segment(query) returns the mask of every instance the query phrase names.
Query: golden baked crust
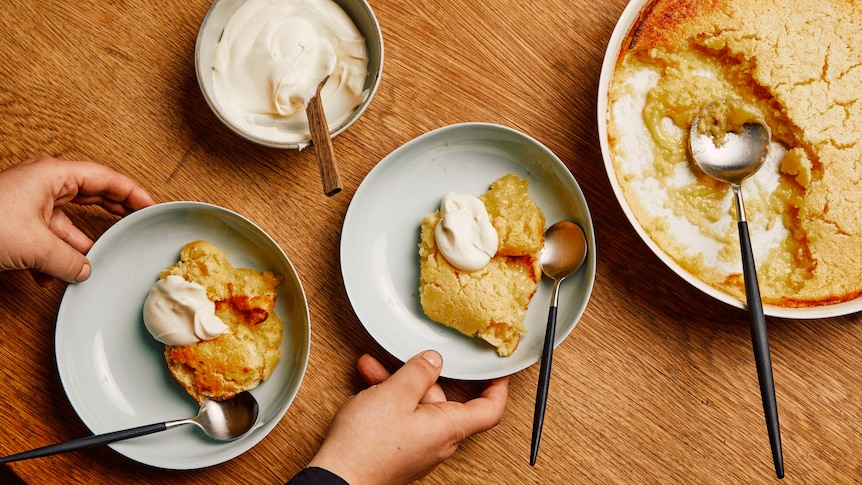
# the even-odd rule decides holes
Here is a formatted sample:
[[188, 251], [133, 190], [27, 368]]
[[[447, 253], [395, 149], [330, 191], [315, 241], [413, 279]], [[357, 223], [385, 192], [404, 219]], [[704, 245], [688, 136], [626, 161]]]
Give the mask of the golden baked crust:
[[714, 8], [712, 0], [656, 0], [645, 5], [638, 18], [622, 44], [620, 54], [622, 56], [633, 50], [640, 48], [651, 48], [671, 44], [680, 38], [679, 32], [681, 25], [696, 17], [703, 11], [710, 11]]
[[[648, 96], [643, 114], [656, 145], [652, 181], [670, 180], [676, 161], [685, 160], [685, 139], [660, 126], [659, 117], [670, 119], [682, 134], [686, 132], [698, 107], [718, 97], [736, 97], [760, 109], [773, 132], [773, 138], [788, 150], [778, 165], [778, 187], [762, 199], [745, 197], [749, 226], [761, 225], [766, 232], [776, 222], [786, 227], [788, 236], [759, 257], [756, 253], [761, 292], [766, 303], [790, 307], [815, 306], [845, 301], [862, 295], [862, 176], [862, 106], [858, 95], [862, 80], [862, 15], [859, 3], [842, 0], [788, 0], [759, 2], [756, 9], [744, 0], [656, 0], [646, 7], [624, 43], [611, 87], [609, 105], [627, 96], [633, 87], [625, 81], [645, 69], [657, 74], [659, 80]], [[643, 208], [634, 187], [645, 182], [632, 173], [617, 178], [634, 213], [659, 246], [685, 268], [713, 286], [741, 298], [744, 294], [741, 274], [715, 272], [693, 257], [682, 256], [668, 232], [668, 222]], [[726, 186], [696, 175], [698, 182], [681, 187], [663, 187], [674, 198], [705, 213], [725, 200]], [[726, 228], [708, 227], [709, 237], [726, 246], [721, 256], [728, 262], [740, 259], [735, 224], [729, 221]], [[610, 112], [608, 129], [616, 164], [628, 157], [618, 143], [624, 135]], [[698, 225], [693, 214], [676, 213]], [[722, 214], [705, 215], [714, 223]]]
[[180, 254], [180, 261], [161, 272], [160, 279], [174, 274], [205, 287], [209, 299], [215, 302], [217, 316], [229, 327], [228, 331], [215, 339], [184, 346], [165, 346], [165, 357], [170, 372], [185, 389], [200, 403], [206, 399], [221, 400], [230, 398], [241, 392], [253, 389], [270, 376], [279, 361], [283, 326], [274, 309], [277, 286], [281, 283], [282, 277], [269, 271], [260, 272], [246, 268], [234, 268], [228, 260], [226, 253], [210, 242], [197, 240], [184, 246]]
[[439, 211], [425, 215], [421, 223], [420, 262], [420, 300], [426, 314], [433, 320], [458, 330], [466, 335], [483, 339], [494, 347], [500, 356], [509, 356], [517, 349], [521, 333], [526, 333], [523, 323], [529, 301], [537, 289], [537, 282], [541, 277], [539, 254], [542, 248], [545, 219], [541, 209], [528, 197], [528, 182], [510, 174], [492, 184], [488, 192], [479, 198], [484, 202], [491, 221], [498, 233], [498, 252], [485, 267], [473, 272], [461, 271], [450, 264], [437, 248], [434, 232], [441, 217]]

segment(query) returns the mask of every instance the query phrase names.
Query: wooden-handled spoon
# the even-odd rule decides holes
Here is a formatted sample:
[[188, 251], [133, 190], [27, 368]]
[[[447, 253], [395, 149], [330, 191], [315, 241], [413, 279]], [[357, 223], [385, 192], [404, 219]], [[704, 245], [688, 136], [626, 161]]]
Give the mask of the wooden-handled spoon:
[[316, 94], [309, 102], [306, 109], [311, 137], [320, 171], [324, 190], [327, 196], [332, 196], [340, 192], [342, 188], [333, 150], [330, 133], [323, 107], [321, 96], [321, 91], [327, 80], [328, 76], [317, 86]]

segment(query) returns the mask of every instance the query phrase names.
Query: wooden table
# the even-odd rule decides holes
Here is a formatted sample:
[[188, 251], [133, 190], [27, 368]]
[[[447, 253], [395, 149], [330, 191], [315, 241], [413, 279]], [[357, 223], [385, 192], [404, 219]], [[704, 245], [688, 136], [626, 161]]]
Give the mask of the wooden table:
[[[423, 483], [751, 483], [775, 481], [755, 373], [746, 313], [705, 297], [666, 268], [638, 238], [615, 200], [602, 162], [596, 130], [596, 95], [600, 67], [608, 39], [626, 0], [588, 1], [437, 0], [432, 2], [372, 0], [385, 40], [384, 80], [370, 108], [352, 128], [334, 140], [345, 190], [332, 198], [323, 196], [313, 151], [282, 151], [256, 146], [233, 135], [211, 113], [198, 89], [193, 66], [194, 39], [210, 1], [53, 1], [13, 0], [0, 3], [0, 169], [39, 155], [100, 161], [140, 180], [157, 201], [199, 200], [243, 213], [274, 237], [295, 264], [308, 296], [313, 336], [309, 369], [296, 400], [274, 431], [253, 449], [228, 463], [196, 471], [166, 471], [138, 464], [105, 447], [8, 465], [25, 482], [180, 483], [281, 483], [305, 465], [320, 444], [329, 420], [346, 398], [363, 387], [353, 365], [360, 353], [384, 354], [350, 310], [337, 263], [342, 222], [353, 193], [374, 165], [398, 146], [427, 131], [456, 122], [481, 121], [511, 126], [543, 142], [567, 164], [588, 197], [597, 233], [598, 272], [590, 306], [572, 334], [557, 350], [539, 463], [527, 464], [538, 364], [513, 376], [507, 413], [499, 427], [468, 440], [453, 458], [437, 468]], [[807, 321], [768, 319], [788, 483], [844, 483], [862, 480], [862, 320], [855, 316]], [[89, 432], [71, 408], [58, 378], [53, 348], [54, 324], [64, 285], [41, 290], [24, 271], [0, 273], [0, 408], [0, 453], [7, 454], [83, 435]], [[117, 219], [97, 210], [73, 210], [72, 216], [94, 239]], [[456, 400], [472, 395], [471, 385], [446, 381], [445, 387]]]

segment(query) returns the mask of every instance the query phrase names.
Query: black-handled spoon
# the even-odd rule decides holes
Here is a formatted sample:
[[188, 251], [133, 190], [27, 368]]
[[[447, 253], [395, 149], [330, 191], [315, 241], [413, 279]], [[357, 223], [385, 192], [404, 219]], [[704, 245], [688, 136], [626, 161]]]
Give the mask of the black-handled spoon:
[[558, 300], [558, 290], [561, 282], [580, 268], [586, 257], [587, 246], [583, 230], [575, 223], [568, 221], [561, 221], [554, 224], [546, 230], [544, 245], [540, 259], [543, 272], [554, 280], [539, 375], [532, 432], [530, 464], [535, 465], [537, 458], [548, 394], [555, 334]]
[[239, 438], [252, 429], [256, 423], [259, 410], [258, 403], [250, 393], [244, 391], [233, 398], [222, 401], [204, 400], [196, 417], [146, 425], [129, 429], [84, 437], [31, 450], [0, 458], [0, 464], [52, 455], [111, 443], [158, 432], [184, 424], [194, 424], [201, 428], [211, 438], [222, 441], [229, 441]]
[[[754, 355], [769, 440], [777, 478], [784, 478], [784, 468], [780, 437], [780, 430], [766, 325], [748, 228], [741, 191], [741, 182], [758, 171], [765, 161], [771, 137], [771, 129], [761, 120], [750, 117], [747, 109], [737, 100], [721, 100], [705, 106], [694, 119], [689, 134], [689, 146], [693, 162], [710, 177], [730, 184], [735, 197], [746, 297]], [[743, 120], [732, 123], [729, 119], [717, 119], [718, 115], [730, 117], [728, 113]]]

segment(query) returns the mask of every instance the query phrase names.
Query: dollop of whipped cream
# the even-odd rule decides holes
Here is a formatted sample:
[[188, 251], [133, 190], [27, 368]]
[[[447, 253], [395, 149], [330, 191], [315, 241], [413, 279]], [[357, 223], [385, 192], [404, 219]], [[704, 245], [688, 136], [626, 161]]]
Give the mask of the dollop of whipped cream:
[[368, 62], [367, 46], [364, 38], [346, 13], [333, 0], [248, 0], [229, 18], [215, 51], [213, 65], [214, 91], [219, 104], [234, 122], [243, 126], [259, 137], [278, 142], [298, 142], [308, 139], [309, 129], [305, 110], [309, 102], [317, 93], [318, 84], [329, 77], [321, 92], [324, 111], [331, 129], [337, 127], [352, 114], [368, 93], [364, 88]]
[[448, 262], [457, 268], [466, 271], [476, 271], [486, 266], [490, 260], [496, 253], [498, 245], [498, 235], [490, 220], [486, 209], [482, 201], [477, 197], [470, 195], [455, 194], [450, 192], [443, 197], [440, 209], [441, 219], [435, 230], [435, 238], [437, 246], [444, 257]]
[[226, 332], [228, 327], [215, 313], [215, 303], [208, 299], [205, 288], [197, 283], [189, 282], [177, 275], [169, 275], [165, 278], [160, 280], [152, 287], [144, 304], [143, 315], [146, 328], [156, 340], [164, 344], [174, 346], [184, 346], [204, 340], [211, 340]]

